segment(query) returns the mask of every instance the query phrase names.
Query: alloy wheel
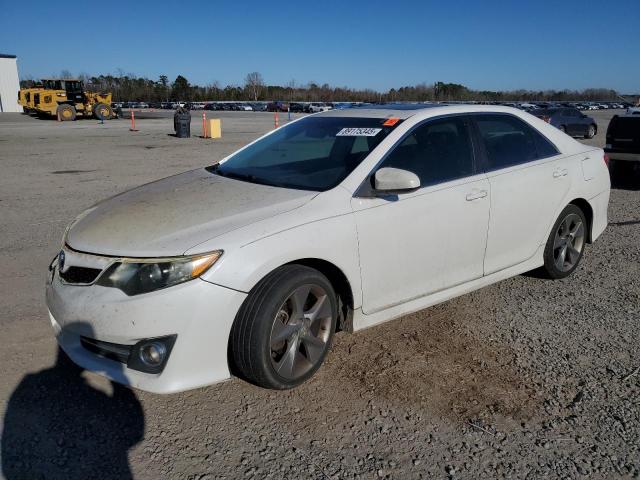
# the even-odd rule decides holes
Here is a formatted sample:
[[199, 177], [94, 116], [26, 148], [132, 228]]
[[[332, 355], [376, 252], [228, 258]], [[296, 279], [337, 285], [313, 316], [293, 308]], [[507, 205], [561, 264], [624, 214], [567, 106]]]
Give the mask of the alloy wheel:
[[315, 366], [321, 362], [328, 347], [328, 343], [331, 336], [332, 314], [331, 302], [327, 293], [322, 287], [314, 284], [306, 284], [296, 288], [283, 303], [275, 317], [270, 336], [271, 361], [274, 369], [280, 376], [288, 380], [294, 380], [301, 377]]
[[554, 263], [557, 269], [563, 272], [569, 271], [576, 265], [580, 258], [584, 246], [585, 234], [585, 230], [583, 222], [580, 216], [574, 213], [571, 213], [563, 219], [558, 228], [555, 235], [553, 249]]

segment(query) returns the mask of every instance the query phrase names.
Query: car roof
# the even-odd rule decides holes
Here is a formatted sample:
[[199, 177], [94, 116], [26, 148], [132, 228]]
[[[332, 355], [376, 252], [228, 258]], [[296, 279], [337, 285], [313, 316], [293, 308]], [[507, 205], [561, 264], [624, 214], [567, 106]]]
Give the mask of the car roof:
[[461, 113], [508, 113], [521, 115], [522, 111], [514, 107], [495, 105], [467, 104], [377, 104], [375, 105], [366, 105], [345, 109], [335, 109], [315, 114], [324, 117], [349, 117], [372, 118], [398, 118], [405, 120], [416, 115], [427, 116]]

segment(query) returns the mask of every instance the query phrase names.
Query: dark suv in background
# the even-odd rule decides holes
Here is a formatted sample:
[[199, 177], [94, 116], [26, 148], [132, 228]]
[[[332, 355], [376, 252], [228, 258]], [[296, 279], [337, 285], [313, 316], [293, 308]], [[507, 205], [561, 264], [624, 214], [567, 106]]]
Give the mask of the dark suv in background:
[[615, 116], [612, 118], [607, 129], [606, 138], [606, 142], [604, 150], [610, 160], [610, 166], [612, 170], [620, 171], [623, 167], [628, 167], [640, 173], [640, 115], [628, 115]]
[[561, 108], [550, 108], [534, 110], [532, 114], [546, 121], [571, 136], [582, 136], [586, 138], [593, 138], [597, 132], [597, 123], [593, 118], [581, 113], [577, 108], [571, 108], [563, 107]]

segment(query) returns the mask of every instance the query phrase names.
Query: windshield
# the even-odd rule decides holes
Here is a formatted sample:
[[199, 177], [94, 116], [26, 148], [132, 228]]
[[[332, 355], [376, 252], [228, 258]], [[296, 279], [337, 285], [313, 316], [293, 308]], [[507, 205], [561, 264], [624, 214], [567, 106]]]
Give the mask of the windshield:
[[325, 191], [336, 186], [349, 175], [372, 150], [401, 122], [397, 119], [345, 117], [324, 117], [310, 116], [284, 127], [232, 156], [222, 163], [207, 169], [213, 173], [250, 182], [288, 188], [318, 191]]

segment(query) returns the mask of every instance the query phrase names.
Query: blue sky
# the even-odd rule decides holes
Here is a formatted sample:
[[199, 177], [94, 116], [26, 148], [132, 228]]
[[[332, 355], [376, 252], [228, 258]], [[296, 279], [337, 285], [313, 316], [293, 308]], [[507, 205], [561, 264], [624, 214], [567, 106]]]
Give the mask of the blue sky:
[[75, 74], [128, 73], [155, 78], [164, 73], [172, 80], [180, 73], [194, 83], [242, 84], [246, 73], [259, 70], [268, 84], [284, 84], [294, 79], [297, 84], [318, 83], [381, 90], [400, 86], [439, 81], [461, 83], [471, 88], [492, 90], [607, 87], [626, 93], [640, 92], [640, 0], [519, 0], [435, 1], [371, 0], [365, 1], [333, 0], [311, 1], [152, 1], [68, 2], [0, 0], [0, 53], [16, 53], [21, 76], [50, 76], [66, 69]]

